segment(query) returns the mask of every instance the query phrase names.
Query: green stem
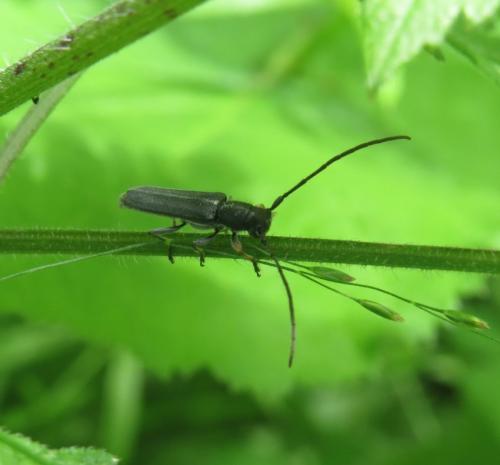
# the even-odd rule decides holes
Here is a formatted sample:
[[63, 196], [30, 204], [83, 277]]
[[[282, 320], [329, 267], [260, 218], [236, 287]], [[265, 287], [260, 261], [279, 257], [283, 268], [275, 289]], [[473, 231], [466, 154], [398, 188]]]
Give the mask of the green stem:
[[[500, 274], [500, 251], [496, 250], [459, 248], [415, 245], [403, 245], [320, 239], [281, 237], [268, 237], [268, 246], [278, 258], [294, 261], [352, 264], [387, 267], [470, 272]], [[77, 254], [83, 256], [102, 252], [116, 248], [130, 247], [116, 252], [116, 254], [137, 255], [167, 255], [168, 244], [150, 236], [148, 232], [72, 230], [0, 230], [0, 254]], [[175, 256], [198, 256], [197, 252], [191, 247], [193, 241], [205, 235], [202, 234], [173, 234], [169, 236]], [[228, 238], [221, 234], [211, 242], [206, 254], [210, 257], [220, 257], [221, 252], [232, 258], [241, 258], [232, 251]], [[243, 247], [257, 258], [265, 258], [268, 256], [251, 247], [259, 243], [248, 237], [243, 237]], [[141, 243], [146, 244], [136, 248], [130, 246]]]
[[206, 0], [123, 0], [116, 3], [95, 17], [87, 21], [55, 40], [43, 46], [24, 58], [0, 72], [0, 115], [3, 115], [26, 101], [90, 66], [102, 59], [169, 22], [204, 2]]
[[9, 169], [18, 156], [20, 156], [24, 149], [60, 101], [75, 83], [81, 75], [75, 75], [54, 87], [45, 93], [41, 101], [37, 105], [32, 105], [26, 114], [14, 130], [8, 137], [0, 151], [0, 183], [4, 180]]

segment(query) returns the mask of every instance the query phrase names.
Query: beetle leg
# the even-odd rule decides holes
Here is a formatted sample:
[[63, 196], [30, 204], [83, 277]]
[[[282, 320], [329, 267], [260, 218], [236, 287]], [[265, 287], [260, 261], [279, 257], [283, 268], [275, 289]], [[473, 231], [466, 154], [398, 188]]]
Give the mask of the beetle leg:
[[254, 270], [258, 277], [260, 277], [260, 269], [258, 265], [257, 260], [252, 256], [244, 252], [241, 242], [238, 236], [236, 231], [233, 231], [231, 237], [231, 245], [234, 251], [240, 255], [244, 258], [251, 261], [253, 265]]
[[[181, 222], [178, 226], [176, 223], [175, 218], [171, 227], [159, 228], [150, 231], [150, 234], [164, 241], [164, 235], [167, 235], [177, 231], [187, 224], [186, 222]], [[168, 258], [171, 263], [174, 264], [174, 259], [173, 255], [172, 246], [170, 242], [168, 244]]]
[[199, 247], [203, 247], [205, 246], [222, 231], [223, 228], [215, 228], [213, 232], [208, 236], [198, 239], [193, 242], [193, 244]]
[[168, 258], [171, 264], [174, 264], [175, 262], [173, 254], [173, 250], [171, 242], [169, 242], [168, 246], [168, 250], [167, 255], [168, 253]]
[[223, 228], [215, 228], [213, 232], [208, 236], [198, 239], [193, 242], [193, 247], [198, 253], [200, 257], [200, 266], [204, 266], [205, 260], [205, 253], [203, 247], [204, 247], [214, 238], [221, 232]]
[[203, 248], [199, 247], [193, 242], [193, 249], [198, 253], [200, 262], [200, 266], [203, 267], [205, 266], [205, 253]]
[[176, 225], [174, 219], [173, 225], [170, 227], [158, 228], [151, 231], [149, 232], [154, 236], [163, 239], [163, 236], [169, 234], [173, 233], [177, 231], [186, 225], [187, 223], [183, 221], [180, 224]]

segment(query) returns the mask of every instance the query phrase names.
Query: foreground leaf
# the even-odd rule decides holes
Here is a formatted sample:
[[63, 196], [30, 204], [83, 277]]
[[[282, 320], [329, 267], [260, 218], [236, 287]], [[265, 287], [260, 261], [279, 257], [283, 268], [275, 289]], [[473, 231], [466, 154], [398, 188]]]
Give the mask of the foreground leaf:
[[479, 27], [473, 27], [465, 21], [458, 21], [453, 29], [446, 40], [458, 51], [462, 54], [475, 66], [484, 74], [495, 82], [500, 85], [500, 17], [498, 14], [493, 20], [489, 21]]
[[444, 0], [437, 2], [433, 0], [368, 0], [363, 3], [363, 18], [365, 26], [365, 50], [368, 72], [368, 82], [371, 88], [376, 88], [396, 71], [398, 67], [412, 59], [426, 45], [436, 46], [443, 42], [448, 31], [459, 14], [463, 12], [469, 20], [475, 23], [482, 21], [494, 13], [500, 2], [496, 0], [465, 0], [460, 2], [453, 0]]
[[3, 465], [114, 465], [118, 462], [116, 458], [103, 451], [87, 448], [68, 448], [56, 450], [51, 450], [44, 446], [18, 434], [13, 434], [0, 429], [0, 463]]

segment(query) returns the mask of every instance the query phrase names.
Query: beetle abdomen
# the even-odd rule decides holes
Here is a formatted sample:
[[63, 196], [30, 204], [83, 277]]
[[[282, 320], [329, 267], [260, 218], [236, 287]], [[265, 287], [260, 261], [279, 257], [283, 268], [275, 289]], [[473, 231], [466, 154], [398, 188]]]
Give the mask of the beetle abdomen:
[[225, 194], [221, 193], [191, 191], [172, 189], [168, 189], [151, 186], [139, 186], [127, 190], [121, 197], [120, 201], [122, 206], [138, 210], [185, 220], [191, 222], [200, 224], [213, 223], [216, 217], [218, 208], [221, 203], [225, 202], [227, 198]]

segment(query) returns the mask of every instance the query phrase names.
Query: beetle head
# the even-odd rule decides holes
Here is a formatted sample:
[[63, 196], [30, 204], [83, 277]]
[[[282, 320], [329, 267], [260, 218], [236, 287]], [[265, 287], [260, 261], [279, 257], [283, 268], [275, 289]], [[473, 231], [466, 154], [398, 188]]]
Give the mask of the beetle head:
[[261, 242], [265, 242], [265, 236], [271, 226], [272, 214], [271, 210], [262, 206], [254, 206], [254, 214], [252, 220], [252, 226], [247, 230], [251, 236], [261, 240]]

